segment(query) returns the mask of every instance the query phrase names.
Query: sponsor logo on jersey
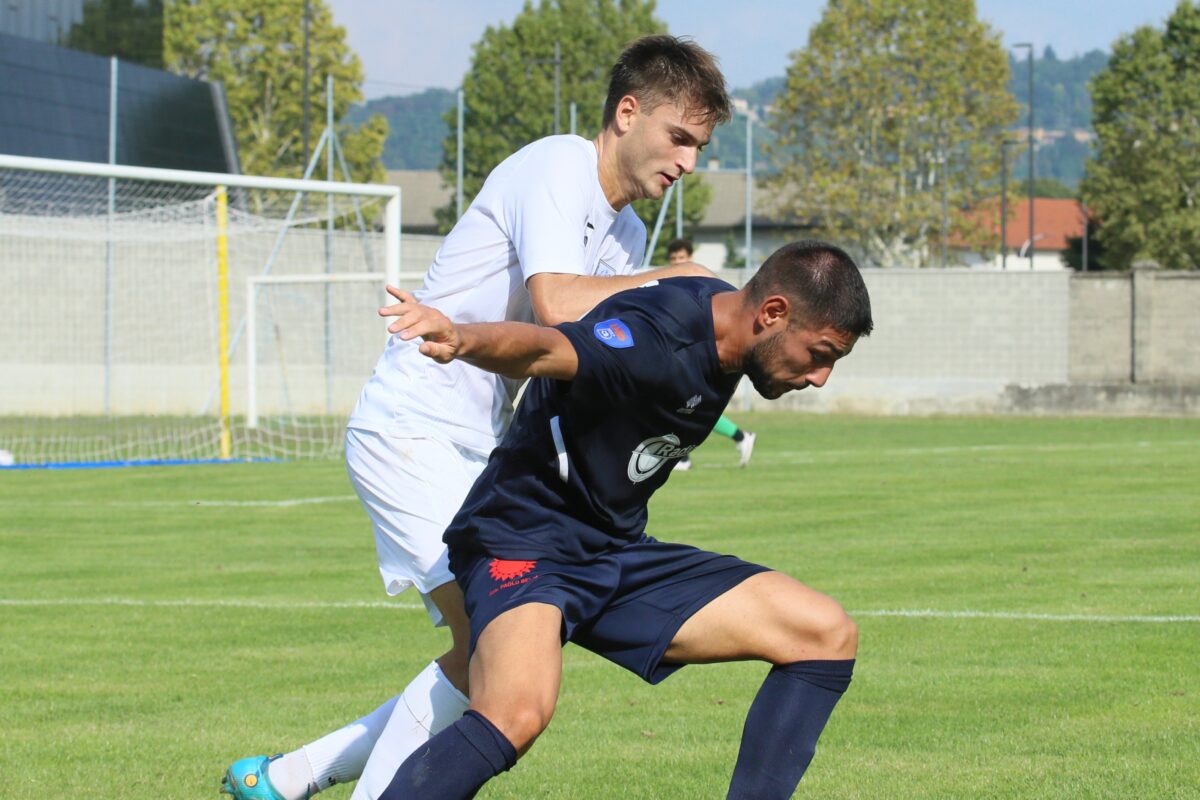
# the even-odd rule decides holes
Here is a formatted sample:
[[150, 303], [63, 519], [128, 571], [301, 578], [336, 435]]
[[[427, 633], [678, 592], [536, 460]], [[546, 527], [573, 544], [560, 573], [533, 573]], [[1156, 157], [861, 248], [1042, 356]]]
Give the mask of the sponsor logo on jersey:
[[595, 272], [596, 275], [600, 277], [611, 277], [617, 274], [617, 269], [604, 260], [600, 260], [597, 265]]
[[677, 413], [688, 415], [692, 414], [698, 406], [702, 400], [701, 396], [699, 394], [691, 396], [684, 406], [677, 409]]
[[635, 483], [643, 481], [651, 477], [669, 461], [686, 456], [694, 449], [695, 445], [681, 446], [680, 439], [674, 433], [645, 439], [633, 451], [627, 469], [627, 474], [630, 480]]
[[494, 595], [501, 590], [523, 585], [538, 578], [538, 574], [531, 574], [537, 564], [537, 560], [515, 560], [493, 559], [489, 563], [489, 573], [491, 577], [498, 585], [489, 592], [489, 596]]
[[601, 341], [611, 347], [618, 349], [634, 347], [634, 338], [628, 326], [618, 319], [615, 318], [596, 323], [594, 327], [594, 335]]

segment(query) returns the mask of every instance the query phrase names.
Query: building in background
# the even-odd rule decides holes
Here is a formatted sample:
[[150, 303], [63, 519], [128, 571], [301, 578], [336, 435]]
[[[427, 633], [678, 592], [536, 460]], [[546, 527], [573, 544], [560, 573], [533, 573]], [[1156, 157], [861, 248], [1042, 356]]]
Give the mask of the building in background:
[[[123, 20], [94, 11], [86, 0], [0, 0], [0, 154], [106, 163], [115, 148], [114, 164], [219, 172], [240, 172], [237, 151], [221, 85], [172, 74], [122, 57], [94, 51], [107, 49], [107, 41], [120, 41], [131, 57], [147, 63], [161, 63], [162, 20], [159, 0], [134, 2], [128, 23], [138, 29], [141, 45], [129, 45], [130, 36], [118, 36]], [[110, 109], [115, 89], [116, 129], [110, 127]], [[89, 47], [90, 53], [59, 45], [67, 41]], [[97, 8], [111, 9], [119, 4], [90, 0]]]

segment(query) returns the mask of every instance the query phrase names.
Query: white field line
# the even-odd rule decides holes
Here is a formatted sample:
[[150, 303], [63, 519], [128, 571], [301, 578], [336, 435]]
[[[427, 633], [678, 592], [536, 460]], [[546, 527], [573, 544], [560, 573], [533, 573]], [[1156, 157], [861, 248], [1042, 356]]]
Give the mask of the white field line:
[[1016, 452], [1047, 452], [1083, 450], [1144, 449], [1165, 446], [1200, 446], [1200, 439], [1125, 442], [1018, 444], [964, 445], [954, 446], [840, 450], [790, 451], [777, 451], [768, 455], [778, 458], [802, 458], [818, 460], [822, 457], [844, 457], [863, 456], [873, 458], [880, 456], [892, 456], [897, 457], [967, 453]]
[[[422, 604], [381, 601], [323, 601], [305, 602], [283, 601], [259, 601], [246, 599], [212, 600], [190, 599], [168, 600], [144, 600], [132, 598], [54, 598], [24, 599], [0, 598], [0, 607], [67, 607], [112, 606], [161, 608], [238, 608], [287, 611], [304, 610], [425, 610]], [[1170, 624], [1175, 623], [1200, 623], [1200, 615], [1120, 615], [1056, 614], [1025, 612], [913, 609], [851, 610], [851, 616], [864, 617], [890, 617], [944, 619], [974, 619], [1048, 622]]]
[[114, 501], [112, 505], [151, 506], [182, 506], [180, 505], [207, 507], [287, 507], [314, 504], [355, 501], [359, 500], [356, 495], [323, 496], [277, 500], [188, 500], [166, 501]]

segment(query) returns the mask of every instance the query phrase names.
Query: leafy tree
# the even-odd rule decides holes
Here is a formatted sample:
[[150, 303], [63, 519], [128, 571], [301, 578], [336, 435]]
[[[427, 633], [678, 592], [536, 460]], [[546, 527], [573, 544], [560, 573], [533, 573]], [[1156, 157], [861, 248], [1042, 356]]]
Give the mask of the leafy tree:
[[73, 24], [61, 42], [67, 47], [104, 56], [112, 56], [156, 68], [163, 66], [163, 0], [150, 0], [145, 3], [136, 3], [132, 0], [88, 0], [83, 4], [81, 20]]
[[1167, 268], [1200, 268], [1200, 8], [1189, 0], [1181, 0], [1161, 32], [1147, 25], [1116, 41], [1108, 67], [1093, 80], [1094, 125], [1100, 142], [1096, 158], [1088, 164], [1082, 188], [1083, 198], [1103, 224], [1098, 233], [1112, 263], [1126, 269], [1136, 260], [1149, 257]]
[[[599, 133], [610, 68], [628, 42], [642, 35], [665, 32], [665, 24], [654, 15], [654, 0], [541, 0], [537, 5], [528, 0], [510, 25], [489, 26], [475, 46], [471, 64], [463, 82], [466, 108], [464, 122], [464, 198], [469, 204], [494, 166], [521, 147], [554, 131], [554, 64], [540, 63], [554, 58], [555, 42], [561, 43], [560, 90], [560, 133], [569, 133], [569, 103], [577, 104], [577, 133], [588, 138]], [[442, 172], [449, 184], [456, 184], [456, 111], [452, 109], [444, 115], [451, 131], [443, 146]], [[454, 202], [437, 212], [440, 226], [447, 231], [455, 221]], [[642, 203], [636, 208], [650, 227], [660, 203]], [[691, 192], [692, 183], [685, 194], [685, 207], [703, 199], [701, 191]]]
[[819, 22], [811, 29], [807, 46], [793, 54], [785, 87], [770, 123], [779, 138], [770, 149], [780, 171], [768, 181], [779, 194], [784, 212], [796, 218], [815, 219], [826, 235], [856, 251], [868, 263], [884, 266], [930, 263], [940, 244], [944, 205], [952, 237], [981, 248], [995, 245], [981, 220], [965, 211], [993, 191], [1000, 164], [1000, 144], [1017, 111], [1008, 89], [1008, 62], [997, 35], [977, 19], [973, 0], [831, 0]]
[[[243, 170], [250, 174], [298, 177], [305, 169], [303, 146], [303, 92], [310, 96], [311, 146], [314, 150], [326, 117], [326, 75], [334, 79], [333, 117], [340, 120], [352, 104], [361, 100], [362, 65], [346, 44], [344, 29], [335, 25], [325, 0], [310, 0], [310, 85], [304, 86], [303, 41], [304, 0], [258, 0], [250, 5], [241, 0], [176, 0], [168, 5], [164, 23], [164, 57], [168, 68], [182, 75], [223, 82]], [[354, 181], [378, 181], [384, 177], [380, 157], [387, 132], [386, 120], [376, 116], [357, 129], [340, 124], [337, 131]]]

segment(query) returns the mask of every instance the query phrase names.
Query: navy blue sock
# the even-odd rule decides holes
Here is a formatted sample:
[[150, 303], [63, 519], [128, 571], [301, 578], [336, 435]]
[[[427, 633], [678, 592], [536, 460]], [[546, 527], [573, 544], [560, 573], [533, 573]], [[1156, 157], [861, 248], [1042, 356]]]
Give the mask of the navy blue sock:
[[850, 683], [854, 659], [802, 661], [775, 667], [770, 672], [752, 704], [746, 720], [740, 749], [727, 798], [731, 800], [786, 800], [792, 796], [815, 752], [816, 743], [838, 700]]
[[492, 777], [511, 768], [517, 761], [516, 749], [491, 722], [474, 710], [468, 710], [458, 721], [432, 738], [403, 762], [379, 800], [469, 800]]

